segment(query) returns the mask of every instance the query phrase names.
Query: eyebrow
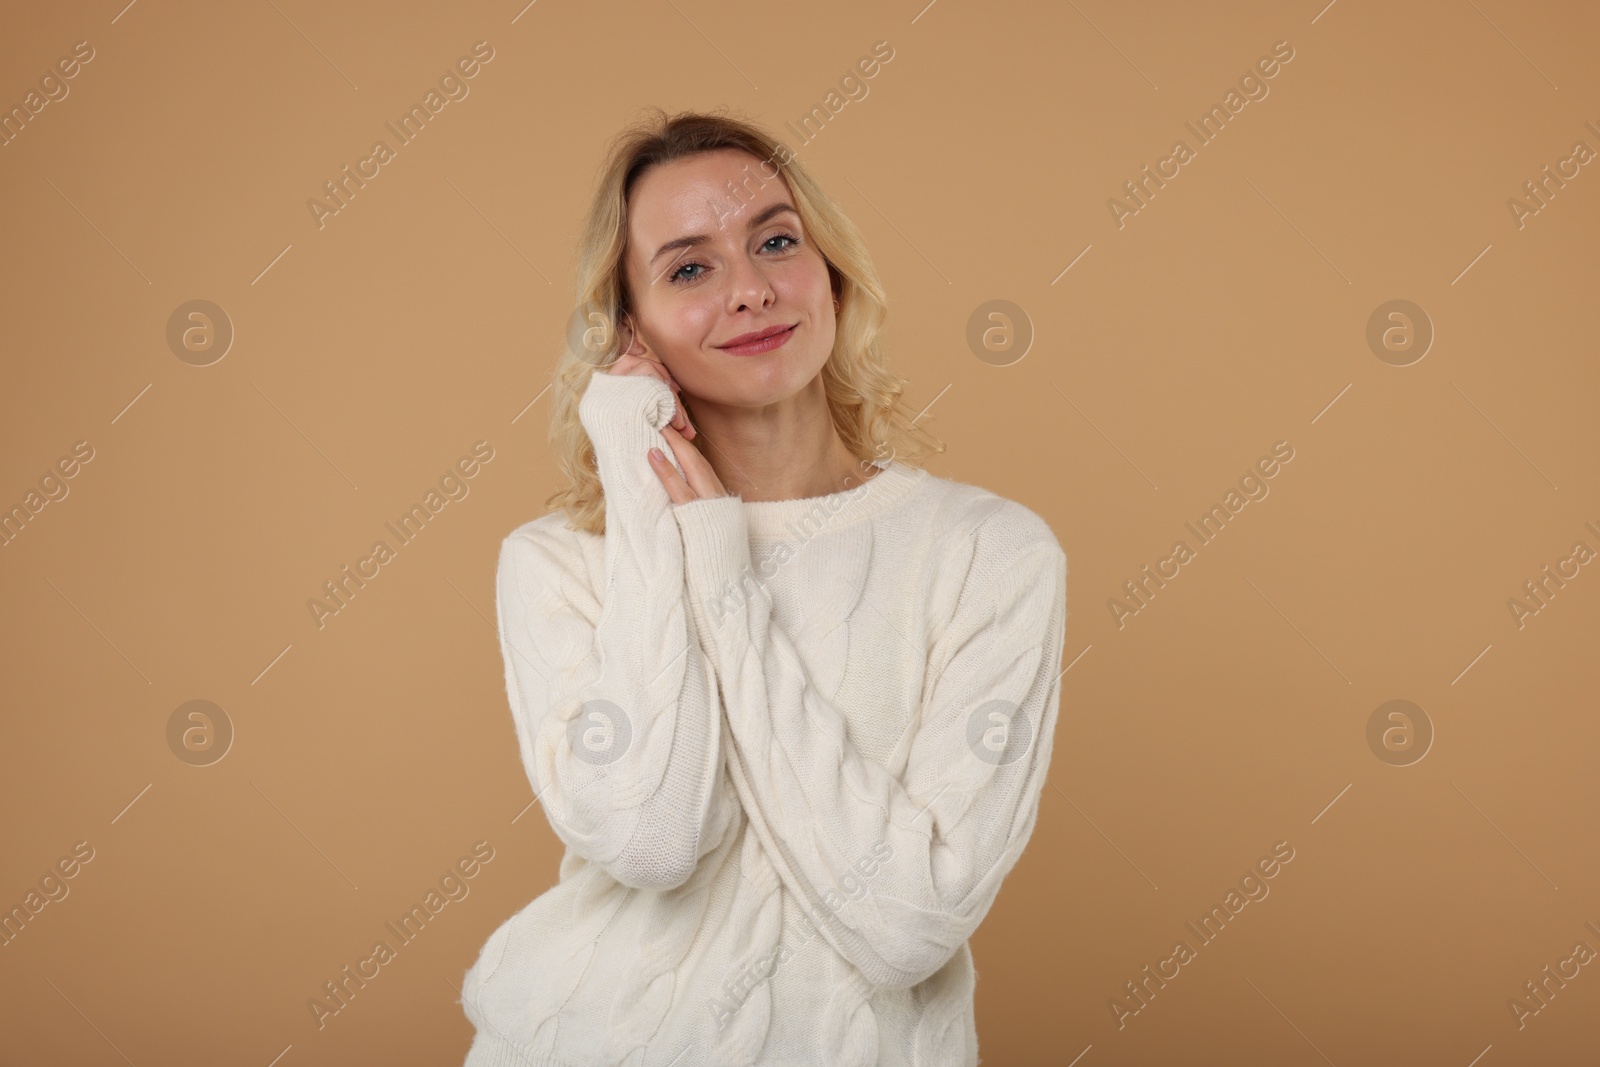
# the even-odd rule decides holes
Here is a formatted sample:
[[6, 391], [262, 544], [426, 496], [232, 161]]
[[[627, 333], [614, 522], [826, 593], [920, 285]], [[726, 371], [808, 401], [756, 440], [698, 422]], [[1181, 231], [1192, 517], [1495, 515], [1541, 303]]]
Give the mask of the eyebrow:
[[[693, 247], [709, 241], [710, 237], [704, 233], [677, 238], [662, 245], [648, 263], [652, 264], [664, 254], [675, 249]], [[792, 204], [785, 202], [781, 202], [771, 205], [753, 217], [747, 224], [747, 229], [753, 230], [777, 215], [786, 211], [793, 213], [798, 217], [798, 212]]]

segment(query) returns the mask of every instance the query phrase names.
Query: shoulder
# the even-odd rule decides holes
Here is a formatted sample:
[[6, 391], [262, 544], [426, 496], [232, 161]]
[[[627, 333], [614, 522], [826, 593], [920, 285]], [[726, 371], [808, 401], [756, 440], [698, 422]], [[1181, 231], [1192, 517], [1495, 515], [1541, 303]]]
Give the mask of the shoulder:
[[[937, 663], [980, 631], [991, 631], [989, 639], [1021, 648], [1065, 621], [1067, 593], [1067, 556], [1048, 521], [1029, 506], [981, 487], [945, 479], [930, 478], [934, 563], [927, 567], [930, 654]], [[990, 630], [1001, 619], [1005, 626]]]
[[986, 564], [1002, 566], [1037, 557], [1061, 561], [1064, 568], [1066, 553], [1049, 522], [1029, 506], [978, 486], [928, 474], [926, 490], [930, 496], [935, 556], [954, 568]]
[[558, 510], [535, 518], [516, 527], [503, 538], [500, 548], [498, 568], [501, 581], [543, 585], [558, 588], [565, 584], [562, 579], [569, 575], [587, 582], [592, 551], [603, 550], [603, 539], [570, 526], [566, 513]]
[[585, 535], [568, 524], [566, 513], [558, 510], [550, 512], [523, 523], [512, 530], [502, 540], [502, 553], [524, 550], [524, 545], [557, 550], [568, 549], [578, 546]]

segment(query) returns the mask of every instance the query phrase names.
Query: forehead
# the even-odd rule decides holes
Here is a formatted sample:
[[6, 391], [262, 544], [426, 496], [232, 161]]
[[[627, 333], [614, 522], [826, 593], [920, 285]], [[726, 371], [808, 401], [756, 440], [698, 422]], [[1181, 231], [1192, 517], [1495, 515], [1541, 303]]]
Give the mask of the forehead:
[[637, 179], [629, 195], [629, 242], [631, 253], [644, 262], [666, 241], [701, 233], [716, 238], [721, 234], [737, 238], [743, 231], [745, 221], [772, 203], [792, 202], [781, 173], [773, 174], [774, 167], [739, 149], [720, 149], [652, 166]]

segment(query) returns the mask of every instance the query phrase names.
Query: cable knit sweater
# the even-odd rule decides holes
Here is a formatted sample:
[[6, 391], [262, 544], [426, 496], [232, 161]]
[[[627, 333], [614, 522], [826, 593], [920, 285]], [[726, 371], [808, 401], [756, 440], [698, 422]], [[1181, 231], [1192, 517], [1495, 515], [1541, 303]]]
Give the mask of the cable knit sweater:
[[557, 883], [495, 929], [463, 982], [463, 1009], [477, 1030], [465, 1067], [781, 1065], [967, 1067], [978, 1064], [971, 937], [1032, 834], [1056, 724], [1066, 607], [1066, 556], [1046, 522], [1022, 504], [885, 459], [871, 478], [843, 492], [799, 500], [747, 502], [735, 495], [674, 505], [645, 457], [674, 412], [673, 392], [655, 377], [593, 374], [578, 411], [593, 444], [607, 507], [603, 537], [570, 529], [559, 511], [521, 525], [501, 545], [496, 595], [505, 680], [522, 761], [551, 826], [566, 848]]

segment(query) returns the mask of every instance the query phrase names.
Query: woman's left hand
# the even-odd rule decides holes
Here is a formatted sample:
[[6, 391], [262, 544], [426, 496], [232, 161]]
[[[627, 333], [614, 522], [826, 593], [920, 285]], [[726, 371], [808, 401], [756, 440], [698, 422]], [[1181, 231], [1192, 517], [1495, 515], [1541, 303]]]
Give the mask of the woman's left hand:
[[724, 497], [729, 495], [708, 462], [694, 446], [669, 424], [661, 431], [683, 471], [679, 473], [658, 449], [651, 449], [648, 459], [664, 486], [672, 503], [680, 504], [699, 499]]

